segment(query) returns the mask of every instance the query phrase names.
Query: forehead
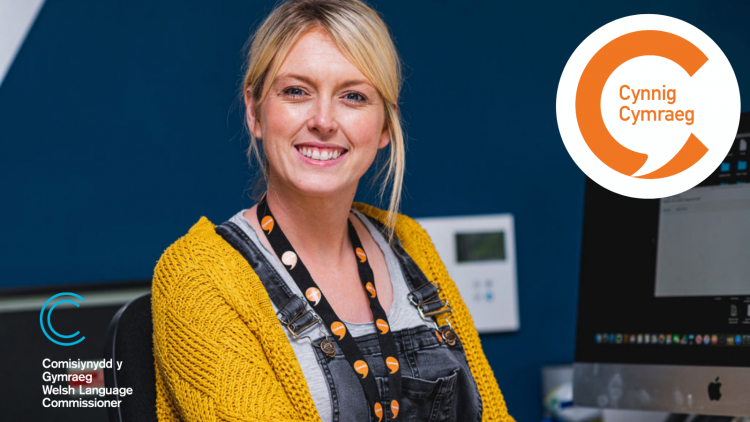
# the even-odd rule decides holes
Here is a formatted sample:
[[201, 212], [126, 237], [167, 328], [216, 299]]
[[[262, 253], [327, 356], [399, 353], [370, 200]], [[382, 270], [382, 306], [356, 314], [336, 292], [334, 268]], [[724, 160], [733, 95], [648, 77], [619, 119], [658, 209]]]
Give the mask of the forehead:
[[280, 75], [288, 72], [300, 74], [322, 81], [329, 78], [333, 79], [346, 78], [366, 79], [362, 72], [341, 52], [331, 37], [323, 30], [318, 27], [305, 33], [295, 42], [279, 68], [278, 74]]

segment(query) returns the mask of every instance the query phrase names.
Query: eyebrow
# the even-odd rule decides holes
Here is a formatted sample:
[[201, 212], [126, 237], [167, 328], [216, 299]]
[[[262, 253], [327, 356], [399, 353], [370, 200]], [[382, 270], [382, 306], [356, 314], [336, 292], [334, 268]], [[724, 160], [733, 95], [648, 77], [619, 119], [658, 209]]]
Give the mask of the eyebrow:
[[[288, 73], [278, 75], [277, 79], [280, 79], [286, 77], [297, 79], [310, 85], [315, 85], [315, 83], [309, 78], [303, 75]], [[355, 80], [348, 80], [340, 84], [339, 83], [339, 88], [346, 88], [352, 86], [363, 84], [372, 86], [369, 80], [363, 79], [357, 79]]]

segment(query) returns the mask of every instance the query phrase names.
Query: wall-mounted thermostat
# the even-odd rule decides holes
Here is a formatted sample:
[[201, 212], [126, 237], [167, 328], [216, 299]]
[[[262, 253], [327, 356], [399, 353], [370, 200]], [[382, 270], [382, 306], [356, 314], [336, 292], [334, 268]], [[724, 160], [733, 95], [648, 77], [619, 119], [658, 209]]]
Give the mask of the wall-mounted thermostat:
[[418, 223], [427, 231], [447, 269], [448, 273], [457, 286], [479, 332], [516, 331], [520, 326], [518, 307], [514, 223], [512, 213], [491, 215], [426, 218], [417, 219]]

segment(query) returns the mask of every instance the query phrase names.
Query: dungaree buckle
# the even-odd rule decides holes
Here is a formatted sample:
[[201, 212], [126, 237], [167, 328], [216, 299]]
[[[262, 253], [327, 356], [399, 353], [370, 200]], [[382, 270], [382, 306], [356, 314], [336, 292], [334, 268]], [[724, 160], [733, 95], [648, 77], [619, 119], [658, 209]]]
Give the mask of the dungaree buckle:
[[[451, 326], [450, 319], [452, 315], [452, 308], [448, 300], [444, 300], [440, 297], [441, 287], [429, 279], [428, 282], [414, 289], [407, 294], [408, 299], [417, 309], [422, 319], [434, 324], [438, 338], [446, 343], [450, 346], [454, 346], [459, 338]], [[442, 327], [438, 325], [438, 317], [446, 314], [443, 318], [447, 324]]]
[[[322, 328], [322, 321], [320, 317], [310, 309], [307, 309], [307, 302], [298, 295], [293, 295], [287, 301], [279, 310], [276, 315], [281, 323], [290, 333], [295, 340], [306, 339], [315, 347], [320, 348], [326, 356], [331, 358], [335, 356], [335, 343], [331, 340], [327, 338], [327, 334]], [[317, 344], [308, 336], [301, 336], [301, 334], [316, 325], [325, 338]], [[288, 321], [286, 321], [287, 315], [285, 311], [289, 304], [293, 305], [291, 309], [293, 317]], [[300, 327], [294, 327], [296, 321], [303, 321], [307, 318], [311, 320]], [[295, 298], [299, 300], [294, 303], [291, 303]], [[295, 309], [294, 305], [297, 305], [296, 314], [294, 314]]]
[[[420, 304], [435, 298], [435, 297], [439, 297], [439, 293], [442, 291], [440, 286], [429, 279], [427, 282], [416, 288], [410, 291], [406, 296], [413, 305], [418, 307]], [[426, 298], [423, 298], [421, 290], [429, 286], [433, 286], [434, 290], [430, 296]]]
[[424, 306], [430, 303], [424, 303], [417, 306], [417, 308], [423, 320], [428, 321], [427, 318], [431, 318], [436, 319], [437, 316], [448, 313], [448, 314], [452, 314], [452, 309], [450, 306], [448, 301], [444, 301], [440, 300], [442, 301], [434, 302], [442, 305], [438, 308], [433, 310], [427, 310], [433, 308]]

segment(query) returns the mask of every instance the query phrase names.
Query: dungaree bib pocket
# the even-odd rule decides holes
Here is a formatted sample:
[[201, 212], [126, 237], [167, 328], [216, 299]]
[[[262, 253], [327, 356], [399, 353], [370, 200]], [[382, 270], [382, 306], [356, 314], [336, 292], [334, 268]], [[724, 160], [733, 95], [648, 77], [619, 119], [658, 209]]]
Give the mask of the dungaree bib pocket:
[[[402, 372], [402, 401], [397, 420], [405, 422], [472, 422], [481, 420], [482, 406], [476, 386], [460, 345], [448, 346], [438, 341], [433, 330], [425, 326], [394, 332], [399, 354], [399, 362]], [[318, 362], [326, 376], [331, 395], [334, 422], [367, 420], [370, 416], [363, 390], [339, 350], [334, 358], [327, 358], [317, 347], [315, 351]], [[386, 410], [388, 394], [387, 369], [382, 363], [382, 359], [375, 335], [366, 335], [356, 338], [377, 381], [381, 396], [387, 398], [383, 404]], [[384, 412], [382, 422], [391, 421], [389, 412]]]
[[400, 416], [406, 420], [423, 420], [429, 422], [441, 422], [456, 421], [454, 413], [456, 395], [455, 391], [459, 370], [457, 368], [452, 374], [446, 377], [441, 377], [433, 381], [429, 381], [405, 376], [402, 380], [402, 392], [403, 396], [402, 403], [403, 412]]

